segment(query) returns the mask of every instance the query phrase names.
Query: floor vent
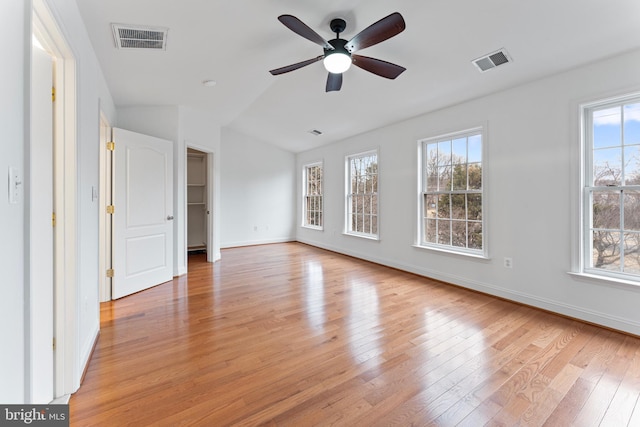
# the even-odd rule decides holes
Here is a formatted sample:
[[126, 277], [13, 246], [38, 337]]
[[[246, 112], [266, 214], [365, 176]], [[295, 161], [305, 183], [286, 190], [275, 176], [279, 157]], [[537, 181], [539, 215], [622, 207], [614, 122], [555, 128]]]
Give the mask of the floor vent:
[[513, 62], [511, 58], [505, 49], [502, 49], [497, 51], [481, 57], [474, 60], [471, 62], [482, 72], [487, 71], [501, 65]]
[[117, 49], [141, 49], [166, 50], [166, 44], [168, 28], [156, 27], [136, 26], [121, 24], [112, 24], [112, 28]]

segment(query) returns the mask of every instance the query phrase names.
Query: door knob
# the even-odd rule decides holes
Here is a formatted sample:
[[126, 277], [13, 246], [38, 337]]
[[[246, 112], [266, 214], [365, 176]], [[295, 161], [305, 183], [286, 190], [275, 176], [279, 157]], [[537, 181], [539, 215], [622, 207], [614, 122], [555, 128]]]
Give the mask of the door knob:
[[174, 218], [174, 216], [170, 215], [168, 217], [167, 215], [167, 220], [173, 220]]

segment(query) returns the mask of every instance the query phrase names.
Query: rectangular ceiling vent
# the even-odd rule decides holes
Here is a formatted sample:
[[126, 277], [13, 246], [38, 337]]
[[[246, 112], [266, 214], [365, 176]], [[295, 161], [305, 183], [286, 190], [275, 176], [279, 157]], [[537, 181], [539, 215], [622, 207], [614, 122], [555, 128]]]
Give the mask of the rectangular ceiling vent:
[[505, 49], [502, 49], [497, 51], [476, 59], [472, 61], [475, 66], [482, 72], [484, 72], [504, 64], [508, 63], [513, 62], [511, 58]]
[[313, 130], [309, 130], [308, 132], [313, 135], [318, 136], [322, 135], [322, 132], [316, 129], [311, 129]]
[[166, 44], [168, 28], [158, 27], [136, 26], [121, 24], [112, 24], [112, 28], [116, 46], [119, 49], [141, 49], [166, 50]]

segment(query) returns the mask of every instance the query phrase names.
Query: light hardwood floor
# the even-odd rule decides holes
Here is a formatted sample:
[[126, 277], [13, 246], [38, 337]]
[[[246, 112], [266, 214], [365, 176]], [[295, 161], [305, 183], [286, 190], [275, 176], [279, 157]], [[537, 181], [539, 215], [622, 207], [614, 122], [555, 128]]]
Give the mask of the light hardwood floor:
[[420, 277], [297, 243], [227, 249], [217, 264], [204, 263], [202, 256], [190, 257], [188, 275], [101, 307], [101, 334], [82, 385], [70, 402], [71, 426], [279, 425], [288, 426], [334, 425], [357, 426], [391, 425], [490, 426], [540, 425], [557, 426], [640, 426], [640, 339]]

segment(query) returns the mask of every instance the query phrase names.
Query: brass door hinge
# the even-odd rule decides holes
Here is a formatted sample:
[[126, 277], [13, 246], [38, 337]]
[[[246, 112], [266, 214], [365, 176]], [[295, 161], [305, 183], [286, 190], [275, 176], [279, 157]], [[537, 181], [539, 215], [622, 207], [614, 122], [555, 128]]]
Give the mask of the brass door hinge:
[[106, 143], [106, 147], [108, 151], [114, 151], [115, 149], [115, 142], [111, 141], [113, 142], [108, 142]]
[[52, 102], [55, 102], [56, 96], [56, 92], [55, 87], [52, 87]]
[[52, 227], [55, 227], [56, 225], [56, 216], [55, 212], [53, 213], [52, 214]]
[[106, 273], [106, 277], [109, 278], [113, 278], [114, 276], [114, 270], [112, 269], [107, 269]]
[[114, 205], [108, 205], [106, 208], [107, 215], [108, 214], [114, 214], [115, 209]]
[[52, 346], [53, 350], [56, 350], [56, 339], [57, 338], [53, 337], [52, 342]]

